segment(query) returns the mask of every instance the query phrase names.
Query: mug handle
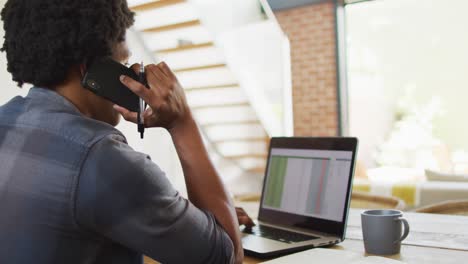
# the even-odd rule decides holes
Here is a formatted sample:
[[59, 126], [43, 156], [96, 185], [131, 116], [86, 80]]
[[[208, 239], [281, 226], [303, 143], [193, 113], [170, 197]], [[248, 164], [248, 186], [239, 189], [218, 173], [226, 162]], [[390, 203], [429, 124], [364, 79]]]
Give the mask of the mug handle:
[[398, 218], [394, 220], [397, 221], [401, 222], [404, 226], [404, 232], [402, 236], [399, 240], [398, 240], [393, 243], [397, 243], [401, 242], [406, 239], [409, 234], [410, 230], [410, 227], [408, 222], [405, 218], [401, 217]]

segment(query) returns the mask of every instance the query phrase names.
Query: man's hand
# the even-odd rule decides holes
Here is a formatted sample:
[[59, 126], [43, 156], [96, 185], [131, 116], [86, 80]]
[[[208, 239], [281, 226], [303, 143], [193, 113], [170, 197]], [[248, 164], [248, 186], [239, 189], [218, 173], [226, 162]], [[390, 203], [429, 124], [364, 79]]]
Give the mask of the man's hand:
[[[146, 127], [162, 127], [167, 129], [171, 129], [178, 125], [184, 118], [191, 118], [190, 110], [187, 103], [184, 91], [174, 74], [163, 61], [157, 65], [152, 64], [145, 67], [146, 76], [149, 89], [139, 82], [127, 76], [121, 76], [121, 82], [146, 102], [149, 107], [144, 114], [144, 123]], [[137, 123], [137, 114], [117, 105], [113, 107], [128, 121]], [[138, 73], [140, 66], [139, 64], [135, 64], [131, 67]]]
[[249, 228], [255, 226], [255, 224], [254, 222], [245, 211], [243, 208], [237, 207], [236, 208], [236, 212], [239, 224], [239, 225], [243, 225]]

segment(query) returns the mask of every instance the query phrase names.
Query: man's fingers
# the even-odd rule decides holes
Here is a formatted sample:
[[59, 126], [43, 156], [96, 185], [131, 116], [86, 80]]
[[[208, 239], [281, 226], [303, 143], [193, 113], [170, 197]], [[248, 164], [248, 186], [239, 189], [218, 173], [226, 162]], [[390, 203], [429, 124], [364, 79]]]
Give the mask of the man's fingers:
[[140, 97], [146, 102], [150, 102], [151, 98], [151, 93], [150, 89], [147, 89], [144, 85], [128, 76], [123, 75], [121, 76], [120, 77], [120, 81], [132, 91]]
[[158, 68], [157, 70], [157, 67], [153, 65], [149, 65], [147, 68], [147, 76], [146, 74], [147, 81], [156, 96], [161, 97], [162, 93], [163, 93], [162, 89], [165, 89], [165, 83], [162, 78], [162, 74]]
[[235, 208], [236, 210], [237, 215], [241, 216], [243, 215], [247, 215], [247, 214], [243, 208], [237, 207]]
[[255, 224], [252, 219], [249, 218], [251, 217], [245, 216], [240, 216], [242, 217], [238, 217], [239, 225], [245, 225], [247, 227], [251, 227], [255, 226]]
[[247, 219], [244, 220], [244, 225], [248, 226], [249, 227], [255, 226], [255, 224], [253, 220], [247, 215], [243, 217]]
[[255, 226], [255, 225], [254, 221], [250, 218], [243, 208], [237, 207], [235, 208], [236, 212], [239, 222], [240, 225], [244, 225], [248, 227], [250, 227]]
[[238, 216], [239, 224], [242, 225], [247, 225], [245, 224], [249, 223], [249, 218], [246, 216], [240, 216], [239, 218]]
[[117, 105], [114, 105], [114, 109], [121, 114], [124, 118], [126, 120], [130, 122], [137, 123], [137, 114], [136, 112], [132, 112], [128, 110], [127, 109]]
[[166, 65], [165, 62], [161, 62], [155, 66], [157, 66], [157, 67], [161, 72], [163, 74], [168, 78], [170, 77], [170, 75], [165, 68], [164, 65]]
[[163, 73], [164, 71], [165, 75], [169, 77], [170, 78], [174, 78], [174, 79], [176, 78], [174, 74], [167, 64], [164, 61], [159, 64], [158, 65], [162, 71]]

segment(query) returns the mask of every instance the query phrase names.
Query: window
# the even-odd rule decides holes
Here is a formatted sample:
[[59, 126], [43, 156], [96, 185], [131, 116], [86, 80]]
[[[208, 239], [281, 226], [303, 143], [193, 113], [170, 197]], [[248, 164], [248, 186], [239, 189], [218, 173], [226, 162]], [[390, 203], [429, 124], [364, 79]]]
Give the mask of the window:
[[[466, 114], [468, 103], [468, 34], [466, 33], [468, 0], [377, 0], [375, 1], [348, 1], [345, 11], [347, 77], [348, 129], [350, 135], [359, 137], [360, 143], [359, 164], [367, 169], [367, 176], [370, 182], [388, 182], [394, 186], [387, 189], [387, 194], [402, 197], [411, 208], [451, 199], [466, 199], [468, 195], [468, 181], [468, 168], [468, 119]], [[433, 200], [436, 195], [424, 194], [424, 188], [433, 188], [438, 188], [442, 194], [437, 200]], [[404, 190], [395, 190], [395, 184], [411, 184]]]

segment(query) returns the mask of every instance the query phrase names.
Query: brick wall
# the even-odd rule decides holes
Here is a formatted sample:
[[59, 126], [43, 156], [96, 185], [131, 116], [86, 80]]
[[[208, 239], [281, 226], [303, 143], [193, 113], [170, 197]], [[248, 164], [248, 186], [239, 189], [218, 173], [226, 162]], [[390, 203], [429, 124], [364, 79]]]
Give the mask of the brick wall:
[[275, 15], [283, 30], [289, 36], [291, 47], [293, 94], [294, 130], [295, 136], [334, 136], [338, 134], [338, 114], [336, 68], [336, 55], [335, 12], [334, 5], [332, 1], [323, 3], [304, 6], [286, 10], [276, 11]]

